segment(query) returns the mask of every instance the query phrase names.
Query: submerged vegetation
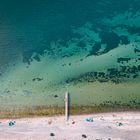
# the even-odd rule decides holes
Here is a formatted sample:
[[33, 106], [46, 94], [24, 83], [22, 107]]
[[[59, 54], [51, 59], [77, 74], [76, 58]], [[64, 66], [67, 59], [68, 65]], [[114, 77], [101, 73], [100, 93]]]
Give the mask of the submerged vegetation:
[[[98, 105], [94, 104], [90, 106], [70, 106], [69, 109], [69, 115], [85, 114], [96, 113], [106, 112], [123, 111], [140, 111], [140, 102], [135, 99], [136, 100], [132, 100], [128, 103], [123, 103], [115, 101], [114, 102], [110, 101], [105, 101], [102, 103]], [[27, 107], [11, 109], [0, 109], [1, 115], [0, 113], [0, 118], [18, 118], [27, 117], [44, 116], [49, 116], [60, 115], [64, 115], [65, 111], [64, 107], [62, 106], [49, 106], [51, 107], [45, 106], [35, 106], [33, 107]]]
[[[62, 114], [64, 113], [63, 102], [63, 93], [69, 90], [72, 96], [71, 109], [71, 114], [109, 111], [139, 109], [140, 105], [139, 101], [140, 99], [139, 89], [140, 85], [140, 9], [139, 11], [140, 4], [139, 0], [99, 0], [82, 0], [78, 1], [72, 0], [58, 1], [56, 2], [51, 0], [43, 1], [35, 1], [31, 0], [28, 2], [25, 0], [24, 4], [15, 0], [7, 2], [0, 0], [0, 97], [1, 117], [18, 117], [40, 115], [51, 115]], [[13, 105], [15, 109], [12, 109]], [[10, 107], [11, 109], [9, 114]]]

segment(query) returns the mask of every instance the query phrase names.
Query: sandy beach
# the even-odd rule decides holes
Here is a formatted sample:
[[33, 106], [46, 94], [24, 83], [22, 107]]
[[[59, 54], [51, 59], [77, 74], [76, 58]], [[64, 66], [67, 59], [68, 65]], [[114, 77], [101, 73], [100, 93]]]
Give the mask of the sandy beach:
[[70, 116], [69, 120], [66, 122], [64, 116], [44, 117], [25, 118], [10, 120], [12, 119], [1, 119], [0, 122], [0, 140], [85, 140], [83, 139], [92, 140], [139, 140], [140, 136], [140, 112], [114, 112], [110, 113], [104, 113], [85, 115]]

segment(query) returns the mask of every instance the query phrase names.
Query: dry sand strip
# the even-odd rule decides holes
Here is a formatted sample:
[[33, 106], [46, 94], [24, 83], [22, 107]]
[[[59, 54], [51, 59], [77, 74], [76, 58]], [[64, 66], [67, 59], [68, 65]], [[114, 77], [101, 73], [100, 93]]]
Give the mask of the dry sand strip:
[[84, 115], [72, 116], [70, 117], [68, 122], [65, 122], [65, 116], [43, 117], [25, 118], [12, 120], [8, 119], [1, 119], [0, 122], [0, 140], [85, 140], [136, 140], [140, 140], [140, 112], [115, 112], [110, 113], [104, 113], [96, 114]]

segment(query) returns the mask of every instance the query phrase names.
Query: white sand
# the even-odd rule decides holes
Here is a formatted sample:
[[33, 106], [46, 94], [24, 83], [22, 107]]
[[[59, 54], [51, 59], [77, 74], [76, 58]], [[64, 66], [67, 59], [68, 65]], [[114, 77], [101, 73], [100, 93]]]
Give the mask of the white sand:
[[[109, 138], [112, 140], [139, 140], [140, 138], [140, 112], [120, 112], [116, 113], [107, 113], [95, 114], [85, 115], [75, 116], [71, 116], [67, 124], [64, 120], [64, 116], [48, 117], [25, 118], [21, 119], [16, 119], [16, 124], [12, 126], [7, 125], [11, 120], [6, 119], [0, 120], [2, 122], [0, 125], [0, 140], [85, 140], [83, 139], [91, 140], [109, 140]], [[93, 118], [93, 122], [88, 122], [87, 123], [86, 118]], [[82, 138], [82, 134], [86, 135], [88, 137], [86, 138]], [[55, 136], [50, 136], [50, 133], [54, 133]], [[118, 123], [122, 123], [121, 127]]]

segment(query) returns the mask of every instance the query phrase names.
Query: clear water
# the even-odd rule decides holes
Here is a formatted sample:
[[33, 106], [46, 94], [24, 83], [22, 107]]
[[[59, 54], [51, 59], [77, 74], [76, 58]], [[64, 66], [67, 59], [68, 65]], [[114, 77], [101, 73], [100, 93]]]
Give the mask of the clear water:
[[69, 91], [71, 98], [71, 105], [82, 106], [93, 106], [103, 104], [105, 105], [117, 103], [117, 105], [125, 105], [133, 107], [140, 107], [140, 52], [140, 0], [78, 0], [26, 0], [22, 1], [14, 0], [1, 0], [0, 3], [0, 104], [1, 108], [5, 107], [42, 106], [64, 106], [64, 95], [65, 91]]

